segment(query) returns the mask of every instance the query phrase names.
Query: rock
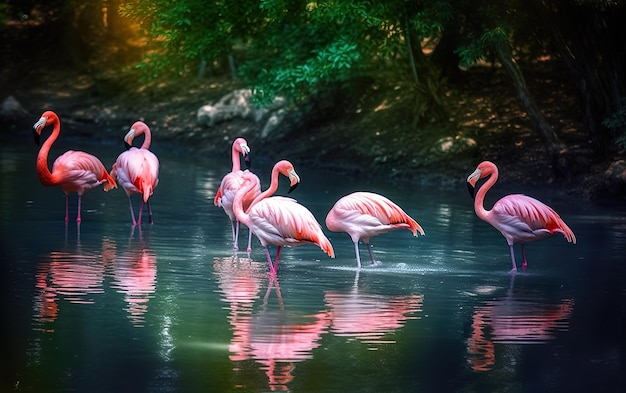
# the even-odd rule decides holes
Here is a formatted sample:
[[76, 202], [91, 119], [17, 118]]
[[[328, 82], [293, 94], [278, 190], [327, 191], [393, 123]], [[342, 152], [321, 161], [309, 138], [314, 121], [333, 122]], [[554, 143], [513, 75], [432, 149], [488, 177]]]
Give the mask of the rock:
[[613, 162], [605, 172], [603, 182], [608, 192], [612, 194], [619, 195], [626, 195], [626, 160], [619, 160], [614, 162]]
[[436, 143], [434, 147], [434, 152], [438, 154], [447, 156], [463, 154], [468, 153], [473, 154], [477, 149], [477, 144], [474, 139], [460, 136], [454, 137], [447, 137], [439, 139]]
[[262, 107], [256, 107], [252, 101], [252, 90], [248, 89], [240, 89], [232, 92], [226, 95], [213, 105], [205, 105], [197, 110], [197, 124], [213, 127], [220, 123], [232, 120], [236, 118], [253, 122], [258, 126], [262, 137], [266, 137], [280, 125], [286, 114], [286, 100], [281, 97], [276, 97], [269, 105]]
[[14, 96], [9, 96], [4, 99], [0, 105], [0, 122], [7, 123], [18, 120], [28, 117], [28, 113], [21, 104]]

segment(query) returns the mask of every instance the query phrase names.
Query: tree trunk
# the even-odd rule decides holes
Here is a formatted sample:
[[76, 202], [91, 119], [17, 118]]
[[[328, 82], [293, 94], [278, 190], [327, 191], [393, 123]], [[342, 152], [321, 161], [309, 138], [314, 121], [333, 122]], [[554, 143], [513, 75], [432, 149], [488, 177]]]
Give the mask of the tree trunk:
[[623, 13], [626, 6], [623, 2], [575, 2], [567, 0], [553, 1], [538, 0], [532, 3], [541, 14], [545, 25], [551, 33], [554, 42], [561, 58], [567, 67], [578, 90], [581, 103], [581, 116], [595, 152], [606, 157], [612, 145], [610, 132], [601, 124], [604, 119], [619, 109], [622, 99], [626, 94], [626, 51], [622, 38], [626, 32], [626, 26], [623, 22]]
[[508, 41], [501, 40], [496, 45], [496, 52], [500, 61], [512, 79], [518, 94], [522, 107], [528, 115], [534, 129], [538, 131], [543, 140], [550, 160], [557, 174], [568, 177], [569, 175], [569, 170], [563, 154], [566, 148], [546, 120], [537, 105], [529, 90], [522, 73], [520, 69], [512, 55]]

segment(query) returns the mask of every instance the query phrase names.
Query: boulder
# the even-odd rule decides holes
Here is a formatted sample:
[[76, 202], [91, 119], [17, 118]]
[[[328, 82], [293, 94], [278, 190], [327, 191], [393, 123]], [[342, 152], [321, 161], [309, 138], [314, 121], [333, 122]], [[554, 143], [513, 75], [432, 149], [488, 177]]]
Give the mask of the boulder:
[[213, 127], [218, 124], [232, 120], [236, 118], [253, 122], [261, 132], [261, 137], [266, 137], [280, 125], [286, 114], [286, 100], [281, 97], [277, 97], [268, 105], [261, 107], [255, 106], [252, 99], [253, 94], [251, 89], [240, 89], [232, 92], [224, 96], [216, 103], [212, 105], [205, 105], [198, 109], [197, 114], [197, 123], [209, 127]]

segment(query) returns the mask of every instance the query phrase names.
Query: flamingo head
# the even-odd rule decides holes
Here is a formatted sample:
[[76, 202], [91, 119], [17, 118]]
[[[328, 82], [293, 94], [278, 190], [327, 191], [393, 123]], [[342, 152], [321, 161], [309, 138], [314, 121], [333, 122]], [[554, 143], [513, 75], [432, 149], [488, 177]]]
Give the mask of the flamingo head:
[[488, 176], [493, 175], [497, 176], [497, 167], [492, 163], [488, 161], [482, 161], [477, 167], [467, 178], [467, 186], [471, 197], [474, 198], [476, 185], [479, 180]]
[[127, 150], [132, 147], [133, 139], [138, 136], [145, 133], [148, 127], [143, 121], [138, 121], [133, 124], [128, 132], [124, 137], [124, 143]]
[[47, 126], [52, 124], [57, 117], [55, 113], [51, 111], [47, 111], [42, 114], [40, 119], [33, 125], [33, 136], [36, 144], [39, 145], [40, 143], [40, 136], [43, 129]]
[[251, 159], [250, 154], [251, 150], [247, 143], [247, 141], [243, 138], [237, 138], [236, 143], [236, 147], [237, 146], [239, 151], [244, 157], [244, 161], [247, 169], [250, 169], [251, 165]]
[[290, 182], [290, 188], [288, 192], [289, 193], [296, 189], [300, 181], [300, 177], [296, 172], [294, 166], [289, 161], [285, 160], [281, 160], [275, 164], [275, 166], [281, 174], [289, 178]]

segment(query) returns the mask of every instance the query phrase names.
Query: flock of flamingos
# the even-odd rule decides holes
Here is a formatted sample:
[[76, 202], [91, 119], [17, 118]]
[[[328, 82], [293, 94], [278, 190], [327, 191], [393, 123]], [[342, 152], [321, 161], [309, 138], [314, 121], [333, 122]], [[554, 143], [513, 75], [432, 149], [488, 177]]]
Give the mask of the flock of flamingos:
[[[290, 198], [273, 195], [278, 188], [279, 174], [290, 180], [290, 192], [299, 184], [300, 179], [291, 163], [283, 159], [274, 165], [269, 188], [262, 192], [259, 178], [248, 169], [241, 170], [240, 155], [249, 169], [250, 148], [244, 138], [236, 138], [232, 146], [232, 171], [224, 176], [214, 199], [215, 205], [222, 207], [231, 221], [234, 249], [238, 248], [239, 223], [249, 227], [247, 252], [251, 252], [251, 238], [254, 233], [264, 248], [271, 275], [276, 275], [281, 247], [315, 244], [331, 257], [335, 257], [333, 247], [313, 214], [304, 206]], [[128, 149], [120, 154], [109, 173], [99, 158], [85, 152], [69, 150], [56, 159], [50, 172], [47, 161], [50, 148], [60, 134], [60, 121], [56, 113], [47, 110], [33, 126], [34, 141], [39, 144], [42, 129], [53, 125], [53, 132], [41, 146], [36, 163], [37, 175], [44, 186], [59, 186], [66, 195], [66, 207], [65, 222], [69, 221], [68, 194], [73, 191], [78, 194], [77, 222], [81, 222], [81, 196], [85, 192], [102, 184], [106, 192], [120, 184], [128, 196], [132, 225], [141, 224], [143, 207], [147, 205], [149, 224], [153, 223], [150, 197], [158, 184], [159, 160], [150, 150], [151, 136], [149, 127], [141, 121], [135, 122], [123, 139]], [[514, 243], [521, 243], [523, 270], [527, 265], [524, 243], [561, 233], [568, 242], [577, 242], [574, 233], [553, 209], [536, 199], [520, 194], [507, 195], [496, 202], [490, 211], [483, 207], [485, 194], [497, 181], [498, 169], [492, 162], [484, 161], [467, 177], [467, 184], [474, 201], [474, 208], [478, 217], [495, 227], [505, 238], [509, 246], [513, 273], [517, 270], [514, 249]], [[332, 232], [347, 232], [354, 244], [357, 264], [360, 269], [359, 241], [363, 241], [367, 246], [372, 264], [376, 264], [369, 244], [370, 238], [396, 229], [408, 229], [415, 236], [425, 234], [421, 226], [400, 207], [384, 196], [370, 192], [355, 192], [339, 199], [326, 216], [326, 226]], [[131, 198], [133, 194], [141, 194], [139, 213], [136, 221]], [[145, 140], [140, 148], [132, 147], [133, 138], [143, 134]], [[270, 244], [278, 247], [273, 261], [268, 249]], [[474, 193], [478, 180], [487, 178], [484, 184]]]

